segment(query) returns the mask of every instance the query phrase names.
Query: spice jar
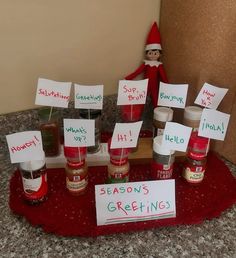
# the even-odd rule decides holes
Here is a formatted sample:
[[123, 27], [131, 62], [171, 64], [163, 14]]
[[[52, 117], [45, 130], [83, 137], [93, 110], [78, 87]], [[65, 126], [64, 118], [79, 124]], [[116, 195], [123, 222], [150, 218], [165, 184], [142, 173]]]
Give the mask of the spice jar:
[[81, 109], [80, 112], [80, 118], [87, 119], [94, 119], [95, 121], [95, 145], [93, 146], [89, 146], [87, 149], [88, 153], [90, 153], [90, 154], [98, 152], [100, 150], [101, 136], [101, 110], [89, 109]]
[[24, 162], [19, 163], [19, 168], [21, 175], [24, 193], [24, 197], [26, 202], [31, 205], [36, 205], [46, 200], [48, 190], [47, 175], [45, 163], [45, 156], [44, 151], [41, 156], [42, 157], [38, 157], [39, 159], [40, 160], [35, 160]]
[[121, 108], [121, 117], [123, 122], [136, 122], [140, 120], [141, 120], [142, 115], [144, 108], [144, 104], [136, 104], [134, 105], [122, 105]]
[[192, 127], [193, 129], [193, 131], [197, 131], [199, 127], [200, 123], [201, 116], [202, 112], [202, 108], [201, 108], [197, 106], [187, 106], [186, 108], [185, 106], [184, 115], [183, 123], [185, 126]]
[[167, 148], [162, 145], [162, 141], [163, 135], [159, 135], [161, 136], [156, 136], [153, 141], [153, 160], [151, 166], [151, 171], [152, 179], [156, 180], [163, 179], [168, 179], [172, 178], [174, 164], [175, 158], [175, 151]]
[[110, 147], [111, 140], [109, 140], [108, 143], [108, 148], [110, 156], [110, 161], [108, 165], [108, 178], [107, 183], [124, 183], [129, 181], [129, 171], [130, 167], [128, 159], [128, 156], [130, 152], [130, 149], [126, 148], [122, 148], [112, 149]]
[[188, 146], [187, 155], [183, 170], [183, 174], [182, 174], [186, 181], [190, 183], [195, 184], [202, 182], [206, 168], [207, 156], [208, 140], [210, 139], [203, 137], [199, 136], [198, 137], [197, 132], [193, 132], [191, 135]]
[[86, 156], [87, 148], [85, 147], [70, 147], [64, 146], [64, 154], [67, 160], [66, 167], [65, 166], [66, 176], [66, 186], [70, 194], [77, 196], [84, 194], [86, 191], [88, 183], [88, 170], [86, 162]]
[[164, 130], [166, 123], [172, 121], [173, 117], [173, 111], [171, 108], [163, 107], [157, 107], [154, 109], [153, 120], [153, 138], [160, 135], [163, 135]]
[[59, 111], [54, 109], [49, 108], [45, 108], [40, 110], [39, 109], [38, 115], [39, 113], [40, 124], [39, 128], [41, 132], [42, 136], [43, 149], [46, 157], [56, 156], [60, 154], [60, 134], [59, 115]]

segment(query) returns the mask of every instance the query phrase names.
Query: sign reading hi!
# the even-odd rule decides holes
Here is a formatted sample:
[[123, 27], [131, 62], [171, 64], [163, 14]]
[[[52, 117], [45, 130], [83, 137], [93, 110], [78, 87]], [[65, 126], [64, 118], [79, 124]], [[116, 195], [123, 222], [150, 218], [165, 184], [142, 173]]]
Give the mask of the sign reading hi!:
[[71, 84], [70, 82], [58, 82], [51, 80], [40, 78], [39, 77], [38, 82], [36, 95], [35, 104], [38, 105], [42, 105], [54, 107], [60, 107], [67, 108], [69, 103]]
[[97, 185], [95, 185], [97, 225], [102, 225], [122, 223], [149, 220], [169, 218], [176, 216], [175, 193], [175, 180], [152, 181], [148, 181], [128, 183]]
[[11, 134], [6, 136], [8, 147], [10, 155], [11, 163], [16, 163], [29, 161], [36, 160], [40, 157], [42, 156], [42, 152], [43, 150], [42, 145], [42, 141], [41, 132], [39, 131], [24, 131], [26, 132], [22, 132]]

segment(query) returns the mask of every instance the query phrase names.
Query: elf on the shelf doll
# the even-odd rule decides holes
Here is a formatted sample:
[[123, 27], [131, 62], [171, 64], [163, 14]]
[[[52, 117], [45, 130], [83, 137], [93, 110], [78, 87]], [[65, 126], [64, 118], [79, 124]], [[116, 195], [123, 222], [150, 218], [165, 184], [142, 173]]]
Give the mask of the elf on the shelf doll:
[[157, 105], [159, 86], [159, 82], [161, 81], [167, 83], [168, 83], [168, 81], [163, 65], [159, 60], [161, 53], [162, 48], [161, 47], [160, 34], [156, 22], [154, 22], [147, 38], [145, 50], [146, 52], [146, 58], [139, 68], [138, 69], [124, 78], [127, 80], [131, 80], [135, 78], [137, 76], [142, 73], [144, 73], [144, 77], [145, 79], [149, 79], [148, 86], [148, 94], [149, 96], [150, 94], [153, 106], [154, 107], [158, 106]]

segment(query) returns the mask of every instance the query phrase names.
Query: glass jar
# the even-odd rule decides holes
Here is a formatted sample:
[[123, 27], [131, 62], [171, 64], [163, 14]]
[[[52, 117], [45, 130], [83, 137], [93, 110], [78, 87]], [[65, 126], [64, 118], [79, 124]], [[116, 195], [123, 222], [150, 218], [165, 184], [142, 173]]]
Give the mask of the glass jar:
[[157, 107], [154, 109], [153, 120], [153, 138], [160, 135], [164, 135], [163, 134], [165, 128], [166, 122], [168, 122], [172, 121], [173, 117], [173, 111], [171, 108], [163, 107]]
[[186, 108], [185, 106], [184, 113], [183, 123], [185, 126], [192, 127], [193, 129], [193, 131], [198, 131], [199, 125], [200, 125], [200, 121], [203, 109], [197, 106], [187, 106]]
[[45, 153], [45, 156], [48, 157], [56, 156], [60, 154], [60, 130], [59, 115], [59, 111], [53, 108], [54, 109], [48, 108], [44, 108], [40, 110], [39, 110], [38, 114], [39, 114], [40, 123], [39, 128], [41, 132], [42, 136], [43, 149]]
[[142, 115], [144, 108], [145, 105], [143, 104], [137, 104], [133, 105], [121, 105], [121, 117], [123, 122], [136, 122], [141, 120]]
[[94, 119], [95, 121], [95, 145], [93, 146], [89, 146], [87, 149], [88, 153], [90, 153], [90, 154], [98, 152], [100, 150], [101, 136], [101, 110], [89, 109], [80, 109], [80, 118], [87, 119]]
[[152, 178], [153, 180], [168, 179], [172, 178], [174, 164], [175, 158], [175, 151], [162, 146], [162, 140], [163, 136], [161, 134], [160, 136], [156, 136], [153, 141], [153, 160], [151, 166], [151, 172]]
[[42, 155], [39, 159], [40, 160], [35, 160], [24, 162], [19, 163], [19, 168], [21, 175], [24, 194], [25, 201], [29, 204], [32, 205], [36, 205], [41, 203], [46, 200], [47, 196], [48, 189], [47, 176], [45, 161], [45, 155], [43, 152]]

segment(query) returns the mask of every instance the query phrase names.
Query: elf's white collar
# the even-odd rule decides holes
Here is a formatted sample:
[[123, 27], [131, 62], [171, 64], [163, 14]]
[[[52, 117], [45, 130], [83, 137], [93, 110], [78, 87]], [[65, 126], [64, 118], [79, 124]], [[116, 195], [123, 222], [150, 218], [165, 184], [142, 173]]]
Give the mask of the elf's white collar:
[[161, 64], [163, 63], [156, 61], [144, 60], [145, 65], [150, 65], [152, 68], [153, 66], [157, 67]]

